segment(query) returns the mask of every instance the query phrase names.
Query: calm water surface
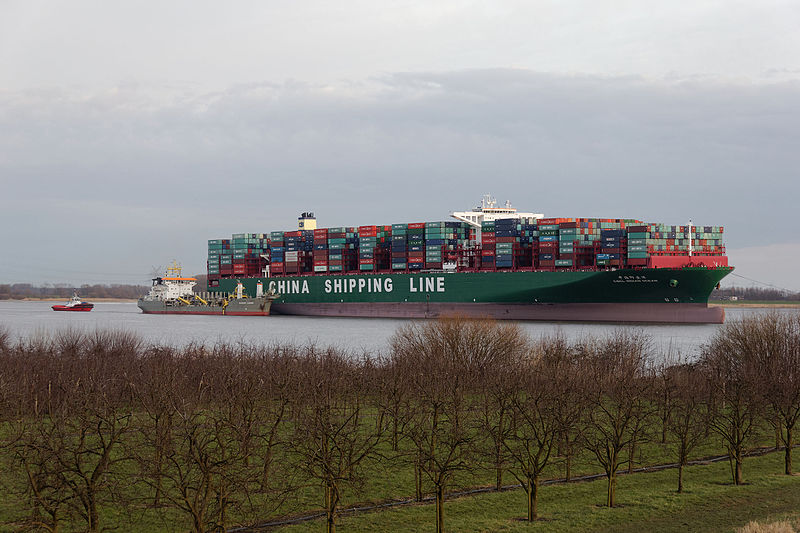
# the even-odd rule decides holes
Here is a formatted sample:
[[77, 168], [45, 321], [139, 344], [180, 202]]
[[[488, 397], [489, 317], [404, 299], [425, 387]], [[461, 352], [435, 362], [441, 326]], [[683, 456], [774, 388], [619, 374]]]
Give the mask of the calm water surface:
[[[92, 313], [53, 312], [49, 307], [57, 302], [32, 302], [0, 301], [0, 324], [16, 338], [51, 334], [58, 331], [75, 330], [90, 332], [97, 330], [121, 330], [134, 332], [151, 344], [182, 345], [192, 341], [210, 344], [221, 342], [239, 342], [261, 344], [289, 342], [303, 344], [333, 345], [350, 350], [376, 353], [386, 351], [389, 339], [398, 328], [410, 321], [405, 319], [328, 318], [283, 316], [257, 317], [143, 315], [135, 303], [96, 303]], [[642, 325], [632, 327], [649, 333], [655, 350], [679, 352], [689, 358], [696, 355], [700, 346], [709, 341], [720, 325]], [[621, 327], [610, 324], [520, 322], [520, 326], [533, 338], [560, 332], [570, 339], [576, 339], [587, 335], [604, 336]], [[726, 310], [728, 320], [767, 311], [760, 309], [736, 309]], [[792, 310], [778, 310], [787, 313], [797, 312]]]

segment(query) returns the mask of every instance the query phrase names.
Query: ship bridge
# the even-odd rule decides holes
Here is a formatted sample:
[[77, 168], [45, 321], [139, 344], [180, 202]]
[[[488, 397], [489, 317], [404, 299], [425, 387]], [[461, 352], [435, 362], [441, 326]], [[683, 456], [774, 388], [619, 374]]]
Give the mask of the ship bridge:
[[511, 206], [510, 201], [506, 201], [504, 206], [498, 207], [496, 199], [487, 194], [482, 197], [481, 205], [469, 211], [455, 212], [451, 213], [450, 216], [460, 221], [465, 222], [480, 230], [482, 221], [493, 221], [499, 219], [544, 218], [543, 214], [539, 213], [519, 212]]

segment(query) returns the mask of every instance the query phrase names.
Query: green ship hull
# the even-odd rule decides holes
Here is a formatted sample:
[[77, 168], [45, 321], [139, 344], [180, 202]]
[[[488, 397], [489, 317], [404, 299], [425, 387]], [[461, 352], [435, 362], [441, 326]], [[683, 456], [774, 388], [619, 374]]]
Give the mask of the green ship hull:
[[219, 286], [210, 290], [231, 292], [239, 279], [249, 294], [254, 294], [256, 284], [260, 279], [266, 287], [279, 294], [272, 304], [271, 314], [326, 316], [431, 318], [446, 315], [460, 315], [514, 320], [701, 323], [720, 323], [724, 321], [724, 310], [707, 306], [708, 297], [719, 281], [732, 271], [731, 267], [709, 268], [656, 268], [589, 271], [422, 272], [418, 273], [324, 274], [262, 278], [232, 278], [219, 280]]

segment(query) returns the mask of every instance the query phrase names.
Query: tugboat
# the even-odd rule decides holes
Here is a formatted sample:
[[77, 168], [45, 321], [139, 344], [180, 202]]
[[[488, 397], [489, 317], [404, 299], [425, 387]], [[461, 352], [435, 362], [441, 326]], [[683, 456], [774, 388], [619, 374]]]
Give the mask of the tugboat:
[[62, 305], [55, 305], [51, 307], [55, 311], [77, 311], [88, 312], [93, 309], [93, 303], [83, 302], [76, 291], [73, 296], [66, 304]]
[[196, 293], [192, 290], [197, 281], [196, 277], [182, 277], [180, 265], [174, 264], [166, 269], [166, 276], [153, 278], [150, 293], [138, 300], [138, 306], [144, 314], [190, 314], [244, 316], [269, 316], [272, 302], [278, 295], [272, 291], [264, 292], [262, 282], [257, 283], [255, 297], [249, 297], [245, 293], [241, 281], [237, 285], [234, 293]]

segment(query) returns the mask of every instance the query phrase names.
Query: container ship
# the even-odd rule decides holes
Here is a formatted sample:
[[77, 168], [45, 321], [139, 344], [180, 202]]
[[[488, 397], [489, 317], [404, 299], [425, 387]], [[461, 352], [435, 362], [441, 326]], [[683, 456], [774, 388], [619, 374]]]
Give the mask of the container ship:
[[364, 226], [317, 228], [314, 213], [302, 213], [296, 231], [233, 234], [231, 238], [208, 240], [208, 277], [210, 293], [233, 291], [239, 284], [252, 294], [259, 283], [278, 295], [272, 305], [272, 314], [326, 316], [428, 318], [449, 315], [519, 320], [649, 323], [723, 323], [724, 309], [708, 306], [708, 295], [731, 270], [723, 245], [723, 226], [673, 226], [630, 219], [574, 218], [545, 218], [542, 214], [518, 212], [508, 204], [499, 207], [488, 195], [475, 210], [451, 213], [453, 220]]

